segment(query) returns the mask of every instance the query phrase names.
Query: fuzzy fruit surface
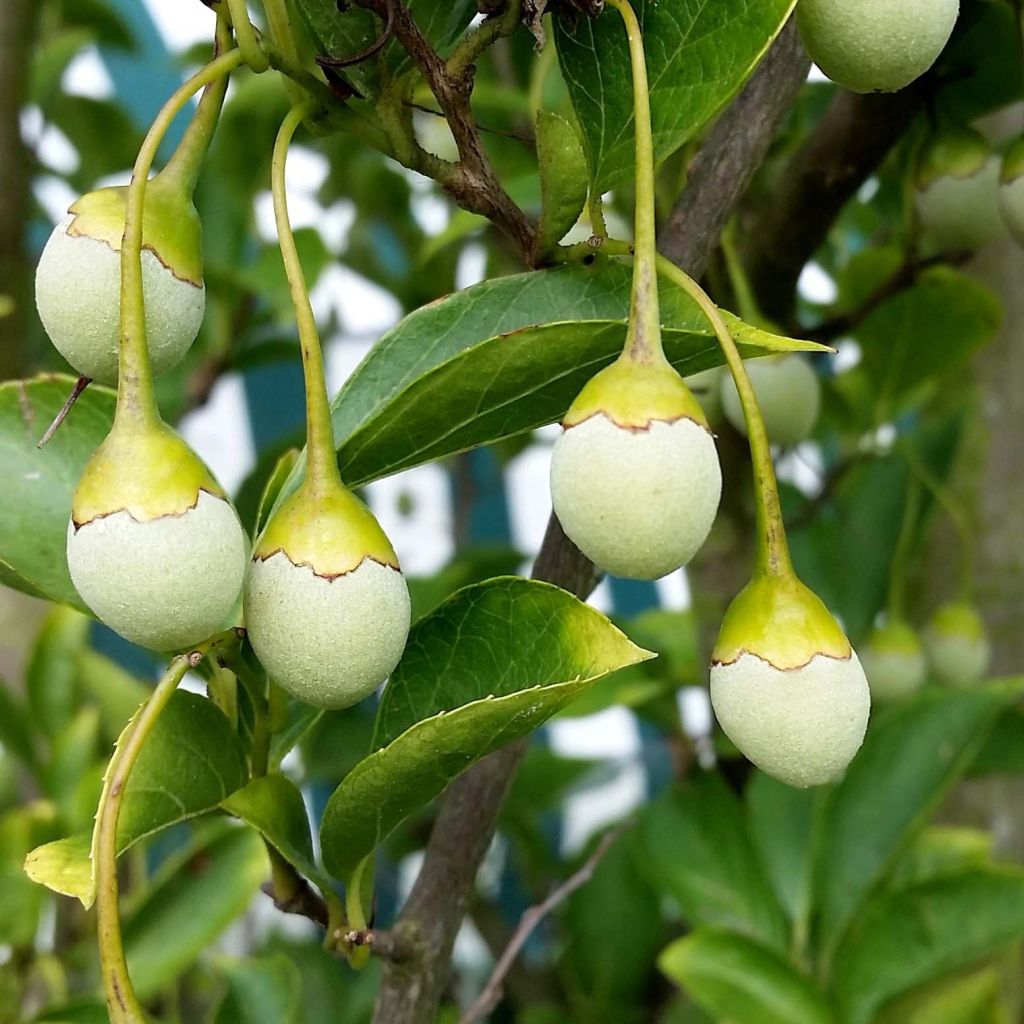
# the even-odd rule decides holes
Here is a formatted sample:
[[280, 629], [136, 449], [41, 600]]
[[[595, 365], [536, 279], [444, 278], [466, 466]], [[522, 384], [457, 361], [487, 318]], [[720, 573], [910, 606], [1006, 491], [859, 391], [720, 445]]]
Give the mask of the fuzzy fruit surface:
[[861, 653], [863, 666], [869, 683], [872, 699], [880, 701], [899, 700], [917, 691], [923, 685], [927, 672], [927, 662], [921, 641], [915, 630], [903, 621], [891, 621], [873, 631]]
[[[811, 436], [818, 421], [818, 414], [821, 409], [821, 385], [816, 374], [806, 359], [799, 355], [782, 355], [759, 359], [751, 359], [746, 366], [770, 442], [785, 447], [792, 447]], [[741, 434], [746, 435], [746, 421], [732, 374], [722, 374], [722, 407], [726, 418]]]
[[[117, 382], [120, 293], [120, 247], [124, 226], [126, 189], [104, 189], [82, 197], [54, 229], [42, 253], [36, 272], [36, 304], [43, 326], [55, 347], [78, 373], [111, 386]], [[203, 320], [205, 304], [198, 217], [189, 201], [165, 197], [154, 181], [148, 189], [143, 234], [142, 264], [147, 336], [153, 373], [160, 374], [181, 360], [197, 336]]]
[[755, 655], [745, 654], [730, 664], [713, 664], [710, 676], [711, 696], [716, 716], [724, 731], [749, 760], [771, 776], [787, 784], [802, 788], [831, 782], [845, 770], [863, 742], [870, 711], [870, 698], [866, 677], [854, 652], [846, 659], [817, 655], [799, 669], [782, 670]]
[[251, 562], [247, 578], [245, 598], [246, 627], [255, 653], [273, 680], [294, 697], [316, 707], [336, 709], [351, 706], [371, 694], [395, 668], [403, 653], [410, 625], [411, 609], [407, 585], [400, 570], [367, 557], [355, 569], [335, 577], [317, 576], [309, 565], [295, 565], [282, 550], [265, 559], [257, 558]]
[[200, 490], [191, 509], [140, 521], [125, 509], [97, 517], [79, 526], [70, 521], [67, 538], [67, 559], [72, 581], [87, 606], [108, 626], [129, 641], [158, 652], [177, 650], [202, 641], [227, 625], [242, 588], [249, 545], [234, 509], [222, 498]]
[[858, 93], [893, 92], [903, 88], [922, 75], [934, 64], [950, 38], [959, 13], [959, 0], [800, 0], [797, 9], [798, 25], [807, 50], [822, 72], [839, 85]]
[[927, 241], [934, 247], [945, 250], [974, 250], [1005, 235], [1007, 229], [1000, 207], [1000, 159], [991, 153], [977, 171], [962, 176], [950, 173], [935, 177], [916, 192], [915, 204]]
[[713, 655], [710, 675], [712, 704], [723, 730], [749, 760], [780, 781], [802, 787], [830, 782], [846, 768], [862, 743], [870, 711], [870, 694], [865, 674], [842, 629], [817, 596], [793, 575], [761, 575], [754, 578], [727, 609]]
[[[807, 439], [813, 432], [820, 412], [821, 390], [817, 374], [805, 359], [797, 355], [785, 355], [747, 361], [746, 368], [765, 423], [765, 428], [770, 442], [783, 447], [792, 447]], [[746, 423], [738, 393], [731, 374], [725, 373], [721, 379], [721, 402], [726, 417], [737, 430], [746, 436]]]
[[554, 510], [568, 537], [599, 567], [620, 577], [655, 580], [686, 564], [704, 543], [717, 514], [722, 484], [720, 464], [711, 432], [687, 417], [668, 422], [654, 419], [645, 429], [622, 426], [600, 413], [575, 426], [567, 427], [556, 443], [551, 462], [550, 484]]
[[988, 669], [991, 658], [991, 645], [981, 618], [972, 606], [962, 603], [954, 603], [941, 607], [924, 631], [925, 648], [935, 676], [946, 685], [961, 686], [974, 684], [983, 678]]

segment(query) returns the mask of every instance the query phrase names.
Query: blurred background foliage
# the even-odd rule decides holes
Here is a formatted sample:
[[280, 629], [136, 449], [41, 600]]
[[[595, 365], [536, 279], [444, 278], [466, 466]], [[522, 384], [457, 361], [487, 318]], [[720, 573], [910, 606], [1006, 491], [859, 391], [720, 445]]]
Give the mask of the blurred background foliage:
[[[914, 158], [933, 126], [976, 120], [999, 150], [1020, 128], [1021, 56], [1013, 6], [1001, 0], [964, 0], [960, 25], [921, 106], [893, 151], [844, 209], [802, 278], [795, 306], [774, 294], [752, 248], [794, 157], [836, 100], [836, 87], [812, 75], [777, 137], [737, 216], [738, 262], [719, 252], [706, 279], [717, 301], [743, 314], [745, 256], [762, 311], [790, 333], [834, 343], [836, 355], [815, 360], [823, 402], [813, 437], [778, 456], [796, 566], [862, 646], [889, 603], [895, 571], [909, 620], [919, 626], [956, 593], [962, 544], [974, 548], [974, 591], [993, 641], [993, 681], [956, 689], [929, 684], [907, 701], [877, 708], [864, 749], [843, 781], [823, 791], [794, 792], [750, 770], [709, 726], [703, 690], [709, 637], [748, 568], [751, 509], [746, 443], [708, 396], [727, 474], [726, 508], [690, 579], [694, 599], [660, 607], [655, 587], [614, 580], [604, 594], [629, 636], [662, 657], [612, 676], [561, 715], [584, 734], [609, 709], [627, 709], [639, 727], [643, 801], [591, 880], [538, 929], [511, 975], [493, 1019], [528, 1024], [662, 1022], [993, 1024], [1021, 1019], [1020, 941], [1024, 934], [1024, 731], [1020, 682], [1006, 678], [1024, 666], [1024, 496], [1019, 448], [1024, 412], [1022, 256], [1008, 238], [994, 238], [976, 253], [934, 253], [911, 212], [907, 181]], [[4, 685], [0, 697], [0, 1021], [101, 1022], [91, 916], [72, 900], [54, 897], [22, 873], [23, 858], [39, 844], [90, 828], [110, 747], [151, 684], [156, 665], [75, 611], [1, 593]], [[65, 368], [45, 339], [31, 304], [31, 270], [60, 198], [126, 177], [148, 119], [200, 52], [170, 53], [140, 0], [7, 0], [1, 13], [0, 370], [10, 380]], [[322, 950], [315, 928], [277, 915], [261, 895], [266, 855], [256, 836], [213, 814], [176, 826], [125, 856], [125, 938], [136, 984], [162, 1021], [368, 1022], [373, 1008], [377, 966], [357, 974]], [[271, 142], [287, 104], [277, 80], [238, 74], [197, 194], [206, 243], [208, 310], [201, 338], [183, 363], [158, 383], [164, 415], [176, 421], [203, 407], [221, 380], [241, 375], [256, 457], [236, 496], [248, 528], [280, 454], [301, 442], [301, 389], [295, 328], [276, 246], [256, 227], [265, 204]], [[484, 219], [460, 210], [434, 186], [341, 135], [305, 142], [327, 161], [314, 200], [338, 219], [303, 227], [297, 237], [310, 286], [340, 266], [362, 285], [326, 304], [325, 335], [360, 352], [365, 315], [346, 325], [346, 303], [382, 304], [393, 320], [476, 279], [520, 271], [519, 257]], [[574, 870], [597, 839], [566, 846], [566, 808], [622, 776], [621, 757], [566, 755], [538, 736], [517, 778], [462, 935], [442, 1021], [481, 986], [522, 911]], [[514, 547], [506, 484], [510, 467], [548, 434], [445, 460], [455, 554], [439, 570], [410, 580], [417, 615], [464, 584], [521, 568], [533, 552]], [[503, 183], [532, 216], [541, 206], [530, 118], [536, 106], [574, 116], [553, 52], [522, 31], [496, 45], [481, 65], [473, 105]], [[316, 820], [330, 791], [369, 747], [373, 713], [362, 706], [318, 718], [286, 765]], [[428, 806], [392, 835], [381, 859], [378, 922], [390, 921], [430, 828]], [[69, 90], [68, 70], [82, 54], [99, 55], [116, 88], [109, 98]], [[665, 160], [658, 178], [663, 214], [672, 210], [696, 143]], [[417, 111], [417, 130], [426, 146], [444, 155], [453, 144], [441, 118]], [[608, 221], [628, 225], [632, 198], [626, 185], [609, 196]]]

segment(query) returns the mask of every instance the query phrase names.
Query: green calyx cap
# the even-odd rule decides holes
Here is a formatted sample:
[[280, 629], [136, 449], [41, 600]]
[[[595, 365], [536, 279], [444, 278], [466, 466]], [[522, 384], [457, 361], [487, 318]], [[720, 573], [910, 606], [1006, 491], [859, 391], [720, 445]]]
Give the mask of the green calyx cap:
[[983, 170], [991, 152], [989, 145], [982, 135], [972, 129], [962, 127], [939, 134], [927, 145], [921, 155], [916, 176], [917, 187], [923, 191], [941, 177], [969, 178]]
[[[178, 278], [201, 288], [203, 282], [201, 224], [197, 210], [189, 197], [181, 192], [179, 187], [158, 177], [147, 183], [144, 206], [143, 229], [143, 248], [150, 251]], [[67, 229], [68, 235], [88, 237], [105, 243], [120, 253], [124, 231], [128, 188], [124, 187], [109, 187], [84, 194], [68, 210], [74, 217]]]
[[1003, 160], [1001, 171], [1001, 183], [1006, 184], [1011, 184], [1024, 175], [1024, 136], [1016, 140], [1006, 153]]
[[929, 628], [933, 633], [944, 636], [964, 637], [973, 641], [984, 641], [986, 637], [985, 626], [978, 612], [972, 605], [965, 603], [951, 603], [940, 608], [932, 618]]
[[726, 612], [712, 657], [713, 663], [728, 664], [735, 662], [744, 654], [755, 655], [780, 670], [798, 669], [820, 655], [846, 660], [853, 653], [850, 643], [835, 619], [817, 596], [793, 575], [758, 575], [735, 598]]
[[97, 518], [124, 510], [140, 523], [169, 515], [181, 515], [196, 505], [201, 489], [224, 499], [224, 493], [208, 469], [179, 435], [162, 422], [144, 424], [115, 422], [113, 429], [88, 462], [74, 494], [71, 517], [78, 527]]
[[369, 509], [345, 487], [333, 487], [320, 494], [305, 486], [294, 493], [270, 520], [256, 546], [254, 558], [264, 560], [279, 552], [284, 553], [293, 564], [309, 566], [316, 575], [333, 579], [354, 570], [367, 558], [398, 569], [399, 563], [390, 541]]
[[709, 430], [707, 419], [698, 402], [678, 372], [663, 358], [650, 362], [637, 362], [624, 355], [592, 378], [585, 386], [570, 407], [563, 420], [563, 426], [567, 428], [577, 425], [596, 415], [603, 414], [619, 426], [631, 429], [646, 429], [654, 421], [672, 422], [686, 418]]
[[902, 620], [891, 620], [873, 631], [869, 639], [869, 644], [873, 650], [880, 652], [906, 655], [911, 656], [919, 654], [923, 648], [918, 634], [909, 624]]

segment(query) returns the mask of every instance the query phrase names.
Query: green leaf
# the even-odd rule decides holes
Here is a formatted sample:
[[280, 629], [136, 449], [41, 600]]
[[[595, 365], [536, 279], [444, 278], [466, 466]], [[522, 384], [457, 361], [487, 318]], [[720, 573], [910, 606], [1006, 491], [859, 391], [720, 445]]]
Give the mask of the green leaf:
[[1008, 868], [972, 872], [940, 878], [919, 886], [876, 897], [865, 907], [838, 951], [834, 968], [834, 990], [846, 1024], [867, 1024], [886, 1001], [914, 987], [992, 955], [1011, 942], [1024, 936], [1024, 871]]
[[918, 836], [894, 868], [888, 888], [896, 889], [928, 882], [941, 877], [989, 867], [992, 862], [993, 837], [987, 832], [971, 827], [931, 825]]
[[546, 252], [554, 248], [576, 223], [584, 208], [587, 200], [589, 180], [586, 157], [575, 126], [560, 115], [543, 110], [538, 112], [535, 126], [542, 201], [537, 237], [539, 251]]
[[23, 703], [15, 696], [6, 682], [0, 679], [0, 744], [7, 753], [21, 760], [28, 769], [34, 770], [38, 761], [33, 724]]
[[712, 925], [728, 927], [778, 948], [785, 948], [788, 935], [784, 917], [750, 839], [739, 802], [718, 773], [699, 773], [670, 789], [645, 809], [639, 826], [644, 846], [644, 859], [659, 889], [675, 899], [690, 927]]
[[[157, 721], [138, 758], [127, 785], [118, 820], [118, 853], [122, 853], [135, 843], [173, 824], [213, 810], [230, 794], [245, 783], [247, 771], [241, 744], [224, 715], [207, 699], [180, 689], [173, 695]], [[83, 833], [38, 848], [28, 855], [24, 868], [32, 879], [60, 893], [76, 897], [87, 907], [92, 905], [96, 889], [90, 861], [91, 839]], [[118, 742], [123, 741], [131, 722]]]
[[778, 899], [792, 921], [806, 923], [810, 916], [813, 867], [813, 852], [816, 833], [815, 824], [815, 809], [821, 805], [823, 792], [815, 789], [798, 789], [784, 784], [760, 772], [755, 772], [744, 793], [749, 831]]
[[248, 823], [276, 848], [280, 854], [302, 874], [327, 891], [331, 891], [331, 884], [316, 865], [308, 816], [301, 794], [294, 784], [282, 775], [277, 773], [254, 779], [223, 801], [224, 809]]
[[232, 961], [221, 961], [218, 966], [227, 979], [228, 989], [210, 1024], [296, 1024], [302, 992], [300, 974], [295, 964], [281, 954], [270, 957]]
[[1001, 714], [966, 774], [973, 777], [991, 774], [1024, 774], [1024, 708], [1012, 707]]
[[986, 966], [965, 975], [955, 975], [923, 987], [887, 1004], [876, 1018], [877, 1024], [1009, 1024], [1011, 1017], [1002, 1005], [1002, 980], [997, 968]]
[[[87, 776], [99, 758], [100, 717], [97, 708], [85, 707], [53, 738], [49, 760], [41, 777], [46, 792], [59, 807], [68, 828], [76, 829], [88, 825], [91, 815], [91, 809], [87, 811], [83, 821], [75, 812], [76, 799], [81, 784], [94, 781]], [[94, 807], [96, 789], [91, 792]]]
[[335, 791], [327, 804], [321, 827], [321, 844], [325, 866], [334, 876], [348, 880], [356, 868], [405, 817], [434, 798], [471, 763], [539, 726], [602, 676], [648, 657], [598, 612], [558, 588], [532, 581], [504, 577], [466, 588], [413, 627], [404, 656], [393, 674], [379, 706], [373, 753], [358, 764]]
[[0, 471], [7, 482], [4, 501], [0, 503], [0, 559], [10, 570], [0, 574], [8, 585], [86, 610], [71, 583], [66, 564], [66, 537], [73, 493], [86, 461], [108, 432], [113, 418], [114, 392], [94, 385], [81, 396], [70, 417], [42, 451], [35, 444], [63, 404], [75, 381], [71, 376], [49, 375], [27, 380], [0, 383]]
[[[686, 143], [738, 92], [788, 18], [796, 0], [650, 0], [632, 0], [645, 40], [655, 158], [660, 161]], [[603, 192], [631, 180], [635, 161], [631, 70], [623, 22], [618, 12], [609, 9], [598, 17], [555, 17], [555, 35], [562, 72], [586, 140], [595, 191]]]
[[296, 448], [289, 448], [276, 462], [272, 471], [264, 486], [257, 510], [256, 522], [253, 535], [258, 536], [269, 518], [270, 512], [287, 479], [294, 469], [301, 453]]
[[76, 684], [79, 658], [87, 644], [91, 621], [85, 616], [70, 608], [57, 607], [51, 609], [42, 623], [31, 652], [26, 679], [26, 691], [33, 722], [45, 735], [52, 738], [68, 725], [76, 704]]
[[936, 805], [969, 765], [1001, 710], [1020, 698], [1023, 683], [1016, 681], [990, 684], [968, 691], [933, 691], [877, 717], [862, 748], [835, 792], [823, 826], [816, 883], [820, 938], [826, 953], [834, 948], [861, 905], [903, 849], [922, 828]]
[[659, 957], [659, 966], [666, 975], [679, 985], [707, 1011], [716, 1017], [738, 1024], [830, 1024], [834, 1019], [823, 996], [808, 979], [799, 974], [775, 952], [743, 936], [725, 930], [702, 929], [670, 945]]
[[214, 838], [201, 841], [164, 866], [154, 884], [127, 912], [124, 927], [124, 938], [129, 970], [140, 998], [149, 999], [181, 974], [249, 905], [268, 873], [265, 847], [255, 832], [240, 828], [218, 828]]
[[115, 740], [126, 723], [149, 696], [150, 688], [140, 679], [109, 658], [90, 648], [86, 648], [79, 653], [77, 677], [82, 693], [99, 711], [105, 735]]
[[949, 266], [938, 266], [925, 271], [914, 286], [899, 293], [873, 311], [854, 334], [862, 348], [862, 365], [873, 383], [876, 403], [880, 419], [892, 414], [912, 389], [932, 378], [958, 373], [973, 353], [993, 339], [1002, 319], [1002, 307], [999, 299], [990, 289], [973, 278]]
[[[559, 420], [588, 379], [618, 356], [624, 339], [630, 298], [630, 270], [623, 262], [600, 259], [591, 266], [576, 265], [486, 281], [417, 310], [382, 337], [333, 401], [333, 430], [343, 476], [352, 486], [457, 452], [493, 442]], [[709, 326], [693, 301], [667, 282], [661, 289], [666, 354], [684, 376], [723, 362], [721, 353]], [[773, 336], [730, 319], [745, 357], [789, 350], [823, 351], [820, 346]]]

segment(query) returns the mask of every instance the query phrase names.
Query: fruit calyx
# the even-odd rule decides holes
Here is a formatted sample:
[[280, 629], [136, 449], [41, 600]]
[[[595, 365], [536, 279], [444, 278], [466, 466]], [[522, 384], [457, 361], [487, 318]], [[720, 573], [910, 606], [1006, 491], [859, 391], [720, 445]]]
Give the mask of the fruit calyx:
[[922, 651], [922, 645], [917, 631], [903, 619], [891, 618], [872, 632], [870, 639], [870, 645], [875, 651], [880, 652], [914, 656], [920, 655]]
[[846, 660], [852, 656], [852, 646], [838, 623], [821, 600], [792, 573], [759, 573], [735, 598], [726, 612], [712, 656], [712, 665], [728, 665], [738, 661], [745, 653], [757, 657], [779, 670], [788, 671], [803, 668], [818, 656]]
[[327, 488], [300, 487], [271, 518], [258, 541], [253, 556], [254, 560], [265, 561], [280, 553], [295, 565], [308, 567], [314, 575], [333, 580], [354, 571], [367, 559], [400, 571], [398, 559], [390, 541], [369, 509], [350, 491], [340, 486]]
[[688, 418], [710, 433], [707, 419], [700, 405], [678, 372], [662, 357], [640, 362], [625, 354], [588, 381], [563, 418], [563, 427], [569, 429], [595, 416], [603, 415], [618, 427], [635, 431], [647, 431], [654, 422], [670, 423]]
[[[143, 249], [149, 251], [177, 278], [198, 287], [203, 287], [203, 268], [200, 218], [192, 200], [173, 182], [158, 177], [147, 183], [143, 219]], [[125, 228], [128, 186], [118, 186], [100, 189], [85, 194], [68, 208], [72, 218], [65, 232], [70, 236], [90, 238], [105, 243], [115, 252], [120, 252]]]
[[195, 507], [202, 491], [225, 500], [225, 494], [208, 469], [179, 435], [161, 421], [142, 425], [129, 421], [116, 421], [111, 432], [89, 460], [74, 494], [71, 517], [76, 529], [98, 518], [124, 511], [140, 523], [170, 515], [181, 515]]
[[936, 611], [929, 624], [929, 630], [936, 635], [962, 637], [978, 642], [988, 640], [984, 624], [976, 609], [970, 604], [963, 602], [955, 602], [943, 606]]
[[988, 143], [977, 131], [963, 126], [944, 131], [929, 142], [921, 156], [916, 173], [916, 185], [923, 191], [940, 178], [947, 177], [962, 179], [970, 178], [984, 170], [991, 153]]

